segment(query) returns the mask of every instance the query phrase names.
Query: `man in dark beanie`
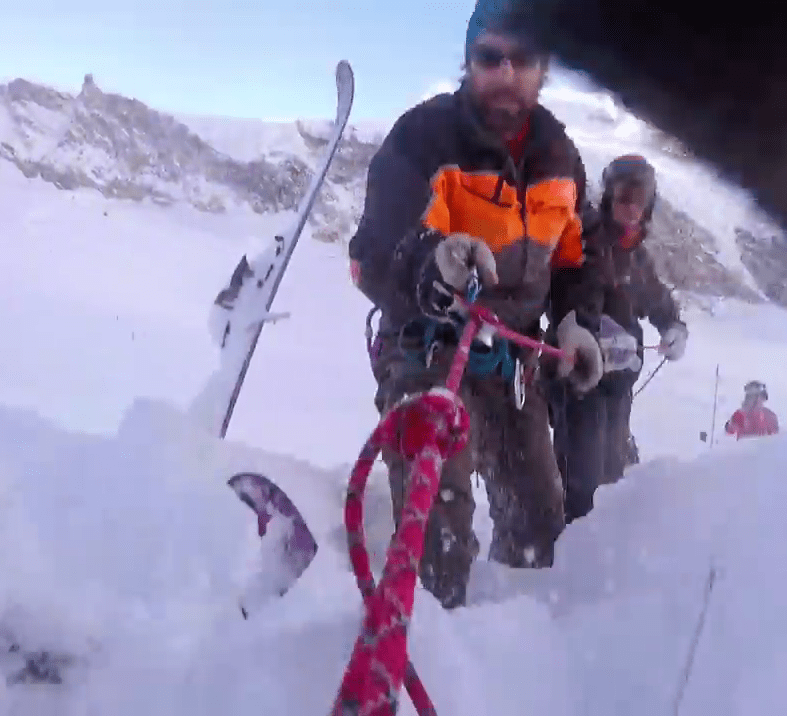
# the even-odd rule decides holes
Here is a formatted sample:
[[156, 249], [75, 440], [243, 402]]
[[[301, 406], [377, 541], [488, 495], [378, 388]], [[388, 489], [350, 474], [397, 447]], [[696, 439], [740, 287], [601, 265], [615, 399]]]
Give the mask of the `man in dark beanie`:
[[[515, 11], [507, 9], [514, 3], [506, 0], [479, 0], [468, 24], [465, 45], [465, 68], [467, 72], [465, 80], [472, 79], [475, 84], [474, 98], [489, 128], [495, 130], [505, 141], [510, 142], [526, 130], [528, 116], [538, 101], [538, 96], [548, 69], [549, 53], [544, 47], [536, 43], [528, 32], [527, 14], [520, 9]], [[496, 78], [494, 71], [484, 78], [481, 73], [473, 74], [469, 69], [474, 63], [482, 70], [495, 70], [500, 68], [506, 58], [504, 49], [494, 42], [487, 42], [491, 34], [512, 42], [513, 56], [508, 57], [512, 69], [529, 68], [527, 82], [509, 82], [505, 76]]]
[[[548, 307], [558, 345], [569, 356], [556, 368], [579, 392], [592, 389], [602, 376], [603, 360], [594, 334], [600, 317], [594, 311], [594, 265], [583, 249], [580, 211], [585, 201], [585, 171], [577, 150], [553, 115], [537, 102], [548, 65], [548, 50], [532, 42], [525, 19], [491, 3], [476, 8], [468, 28], [465, 76], [457, 92], [439, 95], [405, 112], [396, 122], [370, 164], [364, 211], [350, 246], [353, 281], [381, 311], [379, 330], [370, 358], [378, 387], [375, 404], [382, 414], [405, 396], [443, 385], [465, 320], [452, 301], [455, 294], [464, 292], [473, 267], [483, 282], [478, 302], [494, 311], [512, 329], [538, 338], [541, 319]], [[468, 448], [444, 464], [440, 488], [428, 522], [420, 575], [424, 586], [448, 609], [464, 604], [469, 572], [479, 546], [473, 531], [474, 504], [471, 479], [475, 471], [485, 480], [494, 528], [489, 558], [513, 567], [544, 567], [553, 564], [553, 545], [564, 526], [562, 485], [550, 437], [544, 385], [535, 365], [539, 357], [496, 337], [474, 343], [460, 393], [472, 421]], [[397, 525], [406, 493], [409, 465], [399, 454], [385, 453]]]

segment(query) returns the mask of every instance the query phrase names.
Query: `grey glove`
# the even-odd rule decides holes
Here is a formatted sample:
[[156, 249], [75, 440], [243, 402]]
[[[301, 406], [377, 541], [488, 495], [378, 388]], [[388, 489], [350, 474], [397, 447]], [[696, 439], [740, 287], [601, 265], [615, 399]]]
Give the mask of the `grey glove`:
[[687, 327], [682, 323], [676, 322], [665, 331], [661, 336], [660, 350], [663, 356], [668, 360], [673, 361], [681, 358], [685, 352], [688, 335]]
[[639, 346], [636, 337], [629, 333], [613, 319], [606, 314], [602, 314], [598, 341], [603, 356], [604, 368], [605, 373], [624, 370], [639, 371], [642, 366], [642, 361], [638, 353]]
[[472, 269], [477, 268], [482, 285], [489, 286], [497, 284], [498, 280], [494, 255], [487, 244], [466, 234], [456, 233], [449, 235], [439, 243], [435, 250], [434, 259], [444, 282], [459, 291], [463, 291], [467, 285]]
[[558, 347], [566, 353], [566, 357], [559, 361], [557, 370], [560, 377], [567, 378], [578, 392], [584, 393], [596, 386], [604, 373], [604, 363], [600, 347], [596, 339], [590, 331], [577, 324], [576, 313], [573, 309], [564, 318], [558, 326], [556, 331]]

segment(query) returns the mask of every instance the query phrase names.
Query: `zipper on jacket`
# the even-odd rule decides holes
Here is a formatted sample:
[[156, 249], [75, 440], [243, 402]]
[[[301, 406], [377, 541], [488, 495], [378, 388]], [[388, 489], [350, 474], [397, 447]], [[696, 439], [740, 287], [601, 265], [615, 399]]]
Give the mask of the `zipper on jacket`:
[[514, 187], [517, 188], [518, 194], [519, 192], [520, 177], [513, 159], [509, 153], [507, 153], [504, 166], [498, 178], [492, 199], [494, 203], [499, 204], [502, 193], [503, 185], [507, 176], [511, 175]]
[[492, 197], [492, 202], [499, 204], [503, 186], [505, 179], [504, 175], [501, 173], [497, 181], [493, 196]]

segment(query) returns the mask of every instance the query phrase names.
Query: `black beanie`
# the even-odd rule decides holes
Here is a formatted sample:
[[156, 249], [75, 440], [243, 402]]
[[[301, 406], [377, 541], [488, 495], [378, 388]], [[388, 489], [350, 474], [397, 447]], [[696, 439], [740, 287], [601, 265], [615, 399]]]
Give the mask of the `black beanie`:
[[520, 0], [478, 0], [468, 23], [465, 46], [465, 62], [469, 63], [472, 48], [480, 34], [486, 30], [514, 36], [532, 47], [538, 52], [548, 56], [548, 49], [536, 43], [535, 39], [530, 30], [529, 14], [526, 8], [527, 3]]

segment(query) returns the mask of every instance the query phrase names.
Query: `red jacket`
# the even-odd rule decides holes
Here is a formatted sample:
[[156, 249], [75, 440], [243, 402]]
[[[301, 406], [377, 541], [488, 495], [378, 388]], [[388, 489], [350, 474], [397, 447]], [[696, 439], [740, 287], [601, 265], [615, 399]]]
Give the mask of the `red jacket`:
[[726, 423], [725, 429], [728, 434], [736, 435], [738, 439], [745, 437], [763, 436], [776, 434], [779, 430], [778, 420], [775, 414], [767, 408], [763, 407], [759, 409], [745, 410], [741, 408], [737, 409]]

